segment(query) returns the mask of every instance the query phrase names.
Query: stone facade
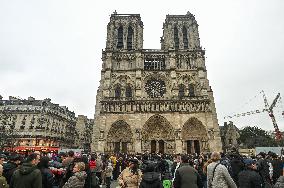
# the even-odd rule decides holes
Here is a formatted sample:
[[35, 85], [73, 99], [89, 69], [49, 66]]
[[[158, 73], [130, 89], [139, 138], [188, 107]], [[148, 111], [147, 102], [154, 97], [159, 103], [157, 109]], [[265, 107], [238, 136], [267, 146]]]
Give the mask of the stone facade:
[[239, 147], [238, 140], [240, 136], [239, 131], [239, 129], [234, 125], [232, 121], [228, 122], [224, 122], [224, 126], [220, 126], [220, 130], [222, 143], [223, 147], [223, 151], [229, 151], [234, 148], [238, 149], [237, 148]]
[[84, 151], [88, 153], [91, 149], [90, 146], [92, 139], [92, 135], [94, 122], [93, 119], [88, 119], [87, 116], [82, 115], [78, 115], [76, 123], [76, 135], [75, 144], [76, 148], [80, 149], [84, 149]]
[[205, 63], [205, 52], [200, 45], [198, 26], [194, 16], [190, 13], [183, 15], [167, 15], [163, 27], [163, 35], [161, 39], [161, 49], [143, 49], [143, 24], [139, 14], [117, 14], [116, 12], [111, 15], [107, 28], [106, 48], [102, 51], [102, 67], [100, 84], [97, 94], [94, 120], [95, 124], [93, 137], [92, 150], [98, 152], [144, 152], [181, 153], [205, 152], [222, 150], [220, 135], [212, 89], [209, 85]]
[[67, 107], [52, 103], [50, 99], [38, 100], [32, 97], [25, 99], [21, 99], [14, 97], [9, 97], [9, 100], [2, 100], [2, 96], [0, 99], [0, 131], [2, 139], [1, 142], [1, 146], [15, 147], [20, 146], [40, 146], [53, 147], [70, 148], [74, 147], [75, 137], [74, 139], [75, 132], [76, 118], [74, 112], [69, 111]]

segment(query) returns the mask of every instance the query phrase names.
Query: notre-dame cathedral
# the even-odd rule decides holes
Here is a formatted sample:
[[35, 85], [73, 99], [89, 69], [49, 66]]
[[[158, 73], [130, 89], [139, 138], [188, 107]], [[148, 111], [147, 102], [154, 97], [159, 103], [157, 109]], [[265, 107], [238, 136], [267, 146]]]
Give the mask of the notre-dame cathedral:
[[205, 52], [200, 45], [198, 26], [194, 16], [189, 12], [185, 15], [167, 15], [163, 27], [163, 34], [161, 38], [161, 49], [143, 49], [143, 23], [139, 14], [118, 14], [114, 12], [110, 17], [110, 21], [107, 26], [107, 34], [106, 47], [102, 52], [102, 65], [100, 85], [97, 92], [95, 114], [95, 125], [92, 146], [92, 151], [99, 152], [130, 152], [190, 153], [197, 153], [215, 151], [221, 151], [221, 140], [213, 94], [207, 78], [207, 72], [205, 64]]

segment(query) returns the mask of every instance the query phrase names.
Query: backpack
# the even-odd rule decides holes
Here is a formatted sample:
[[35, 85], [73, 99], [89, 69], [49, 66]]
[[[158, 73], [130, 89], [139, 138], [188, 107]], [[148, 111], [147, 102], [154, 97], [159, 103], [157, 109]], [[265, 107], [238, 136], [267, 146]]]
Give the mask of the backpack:
[[96, 176], [96, 172], [95, 171], [91, 171], [91, 175], [90, 180], [91, 178], [90, 182], [91, 186], [90, 184], [91, 187], [89, 188], [99, 188], [100, 186], [99, 187], [99, 182], [100, 182], [98, 177]]
[[227, 169], [231, 177], [233, 177], [233, 173], [234, 174], [232, 169], [231, 162], [228, 158], [224, 158], [220, 160], [220, 164], [224, 165]]
[[163, 180], [163, 187], [166, 188], [171, 188], [172, 186], [172, 181], [170, 180]]

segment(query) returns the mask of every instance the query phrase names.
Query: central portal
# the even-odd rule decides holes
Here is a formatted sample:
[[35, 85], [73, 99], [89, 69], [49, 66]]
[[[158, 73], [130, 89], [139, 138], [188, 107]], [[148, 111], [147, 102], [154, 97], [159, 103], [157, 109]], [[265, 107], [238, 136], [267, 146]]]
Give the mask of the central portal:
[[163, 153], [161, 154], [165, 153], [165, 142], [163, 140], [155, 141], [157, 140], [152, 140], [151, 143], [151, 153]]
[[155, 115], [151, 117], [150, 117], [146, 123], [145, 124], [142, 131], [142, 140], [144, 144], [142, 148], [142, 152], [150, 151], [152, 153], [172, 153], [174, 150], [174, 148], [170, 147], [170, 143], [174, 140], [174, 131], [171, 125], [167, 120], [167, 119], [160, 115]]

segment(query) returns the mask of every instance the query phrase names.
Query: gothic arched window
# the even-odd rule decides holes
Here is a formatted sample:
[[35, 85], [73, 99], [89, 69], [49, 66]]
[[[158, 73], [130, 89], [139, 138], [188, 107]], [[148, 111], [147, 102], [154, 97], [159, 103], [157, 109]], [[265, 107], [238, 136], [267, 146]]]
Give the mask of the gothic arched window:
[[117, 35], [118, 39], [117, 44], [117, 48], [119, 49], [123, 48], [123, 28], [121, 25], [118, 30], [118, 34]]
[[174, 28], [174, 39], [175, 49], [179, 49], [179, 43], [178, 30], [176, 26]]
[[184, 85], [180, 84], [179, 87], [179, 91], [178, 96], [180, 97], [184, 97], [185, 95], [185, 89]]
[[195, 96], [194, 86], [195, 85], [191, 84], [189, 86], [189, 96]]
[[128, 27], [127, 43], [127, 49], [129, 50], [133, 49], [133, 45], [132, 47], [133, 41], [133, 30], [131, 26]]
[[115, 98], [120, 98], [121, 96], [121, 90], [120, 86], [116, 86], [115, 91]]
[[132, 88], [128, 85], [126, 88], [125, 92], [125, 96], [128, 97], [132, 97]]
[[188, 41], [187, 30], [185, 26], [183, 28], [183, 39], [184, 49], [188, 49]]

